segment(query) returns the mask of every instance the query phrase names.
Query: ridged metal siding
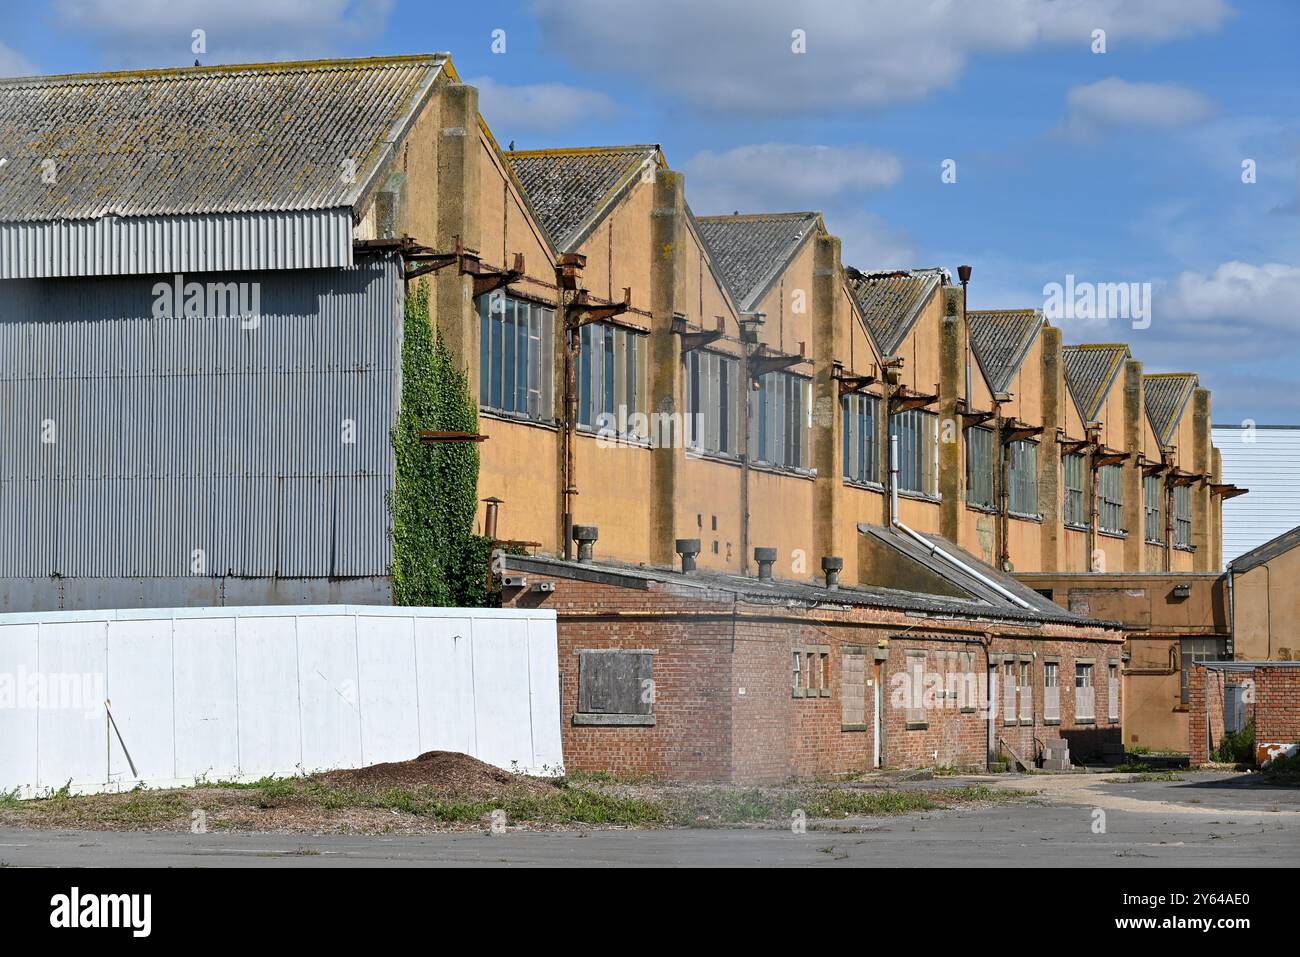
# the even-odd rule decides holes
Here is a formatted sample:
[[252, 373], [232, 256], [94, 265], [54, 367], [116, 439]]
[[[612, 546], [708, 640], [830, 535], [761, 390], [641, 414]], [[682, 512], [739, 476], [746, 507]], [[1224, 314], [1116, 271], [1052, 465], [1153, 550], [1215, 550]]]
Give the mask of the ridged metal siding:
[[1226, 501], [1223, 506], [1223, 559], [1227, 562], [1300, 525], [1300, 426], [1260, 427], [1251, 430], [1216, 425], [1213, 429], [1213, 442], [1221, 455], [1223, 481], [1250, 489], [1249, 493]]
[[341, 267], [352, 265], [352, 214], [348, 208], [303, 211], [219, 214], [182, 217], [117, 218], [46, 223], [0, 223], [0, 279], [37, 278]]
[[[398, 410], [402, 293], [399, 269], [392, 259], [373, 259], [345, 270], [208, 276], [204, 279], [261, 283], [261, 324], [242, 330], [239, 318], [153, 319], [153, 284], [171, 277], [0, 282], [0, 551], [0, 577], [150, 577], [190, 575], [193, 549], [206, 551], [206, 574], [279, 577], [383, 575], [391, 564], [386, 500], [394, 470], [389, 433]], [[355, 445], [341, 441], [344, 419], [356, 421]], [[52, 421], [57, 441], [42, 443], [42, 425]]]

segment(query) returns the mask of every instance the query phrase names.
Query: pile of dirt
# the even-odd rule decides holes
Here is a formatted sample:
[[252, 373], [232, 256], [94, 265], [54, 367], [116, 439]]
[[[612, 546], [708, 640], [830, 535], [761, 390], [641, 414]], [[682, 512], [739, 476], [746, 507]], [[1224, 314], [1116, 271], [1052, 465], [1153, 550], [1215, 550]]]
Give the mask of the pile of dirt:
[[361, 768], [336, 770], [315, 775], [312, 779], [336, 786], [370, 789], [397, 787], [407, 788], [428, 787], [451, 796], [480, 800], [489, 800], [506, 793], [525, 793], [543, 795], [556, 792], [558, 786], [550, 781], [509, 772], [462, 753], [446, 751], [429, 751], [412, 760], [377, 764]]

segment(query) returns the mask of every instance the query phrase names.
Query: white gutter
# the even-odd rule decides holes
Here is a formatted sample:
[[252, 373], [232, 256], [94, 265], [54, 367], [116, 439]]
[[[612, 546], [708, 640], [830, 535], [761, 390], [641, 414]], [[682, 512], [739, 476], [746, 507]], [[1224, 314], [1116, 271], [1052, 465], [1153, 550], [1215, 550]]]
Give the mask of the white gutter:
[[899, 468], [897, 462], [897, 435], [891, 435], [890, 450], [891, 496], [890, 508], [891, 512], [891, 524], [903, 532], [920, 545], [932, 556], [938, 556], [963, 572], [986, 585], [1016, 605], [1027, 610], [1035, 610], [1031, 604], [987, 576], [925, 538], [901, 522], [898, 517], [898, 500], [897, 496]]

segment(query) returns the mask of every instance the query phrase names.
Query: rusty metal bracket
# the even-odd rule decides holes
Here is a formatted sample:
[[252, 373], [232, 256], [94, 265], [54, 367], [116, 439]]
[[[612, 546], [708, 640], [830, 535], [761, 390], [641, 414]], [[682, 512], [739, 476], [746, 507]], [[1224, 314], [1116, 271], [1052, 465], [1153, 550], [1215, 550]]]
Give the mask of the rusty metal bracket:
[[1075, 454], [1079, 454], [1085, 452], [1097, 444], [1087, 440], [1076, 440], [1074, 441], [1062, 441], [1058, 443], [1061, 451], [1062, 455]]
[[837, 396], [841, 398], [849, 394], [857, 394], [879, 381], [875, 375], [863, 375], [850, 372], [846, 372], [842, 364], [837, 361], [832, 363], [832, 378], [837, 384]]
[[968, 429], [982, 424], [995, 417], [995, 412], [973, 411], [961, 413], [962, 425], [962, 429]]
[[904, 386], [899, 388], [890, 398], [889, 402], [892, 412], [904, 412], [919, 409], [923, 409], [937, 402], [939, 398], [938, 394], [926, 394], [917, 392]]
[[724, 337], [725, 333], [725, 320], [721, 317], [717, 317], [717, 328], [712, 330], [688, 331], [684, 319], [675, 316], [670, 330], [681, 337], [681, 351], [683, 355], [695, 350], [706, 346]]
[[1002, 441], [1004, 445], [1018, 441], [1022, 441], [1039, 436], [1044, 432], [1044, 426], [1030, 426], [1013, 421], [1002, 423]]
[[800, 354], [786, 354], [769, 351], [767, 346], [763, 345], [748, 361], [749, 377], [753, 380], [759, 380], [762, 376], [775, 372], [781, 371], [807, 361], [801, 350]]
[[1107, 466], [1120, 464], [1132, 458], [1132, 452], [1122, 452], [1103, 448], [1099, 448], [1098, 453], [1093, 457], [1092, 466], [1094, 470]]
[[451, 252], [438, 252], [427, 247], [420, 246], [412, 241], [410, 245], [398, 246], [406, 263], [404, 278], [408, 281], [453, 265], [457, 265], [461, 274], [473, 274], [479, 271], [480, 265], [477, 253], [467, 252], [458, 234], [455, 238], [455, 249]]
[[1232, 484], [1224, 483], [1212, 483], [1210, 487], [1212, 494], [1218, 495], [1224, 499], [1228, 499], [1240, 496], [1248, 493], [1248, 489], [1238, 487]]
[[577, 328], [590, 323], [611, 319], [628, 311], [631, 307], [631, 287], [624, 287], [624, 301], [611, 303], [592, 299], [587, 290], [580, 290], [573, 300], [566, 308], [567, 320], [566, 325], [570, 328]]
[[485, 266], [476, 260], [472, 260], [463, 264], [463, 271], [473, 275], [473, 294], [475, 298], [491, 293], [521, 279], [525, 275], [524, 254], [516, 252], [512, 268], [508, 270]]
[[1189, 473], [1175, 468], [1166, 478], [1167, 484], [1172, 487], [1180, 487], [1193, 485], [1202, 480], [1209, 477], [1202, 473]]

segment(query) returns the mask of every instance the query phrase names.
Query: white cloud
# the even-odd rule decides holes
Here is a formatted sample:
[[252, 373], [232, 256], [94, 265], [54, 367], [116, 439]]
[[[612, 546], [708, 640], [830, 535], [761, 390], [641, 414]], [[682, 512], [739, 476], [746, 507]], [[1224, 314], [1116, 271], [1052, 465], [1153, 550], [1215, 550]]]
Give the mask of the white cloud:
[[1210, 273], [1184, 272], [1160, 289], [1155, 302], [1157, 317], [1164, 316], [1170, 321], [1181, 320], [1295, 330], [1294, 314], [1295, 304], [1300, 301], [1300, 266], [1272, 263], [1259, 265], [1238, 261], [1231, 261], [1219, 265]]
[[883, 150], [866, 146], [831, 146], [767, 143], [740, 146], [722, 153], [703, 151], [684, 164], [687, 194], [694, 209], [709, 213], [809, 210], [822, 210], [844, 196], [891, 187], [902, 177], [902, 163], [897, 157]]
[[1116, 77], [1110, 77], [1094, 83], [1070, 88], [1067, 94], [1069, 113], [1063, 128], [1063, 133], [1078, 138], [1091, 138], [1106, 130], [1121, 128], [1173, 129], [1190, 125], [1208, 118], [1213, 110], [1211, 100], [1196, 91], [1175, 84], [1131, 83]]
[[508, 136], [515, 131], [552, 131], [607, 119], [617, 111], [617, 104], [604, 93], [556, 83], [506, 86], [486, 76], [466, 80], [468, 84], [478, 88], [480, 95], [480, 111], [494, 131]]
[[[1109, 50], [1136, 43], [1157, 43], [1217, 29], [1232, 12], [1223, 0], [1031, 0], [908, 0], [809, 0], [796, 6], [784, 0], [658, 0], [533, 0], [545, 46], [581, 68], [635, 76], [644, 83], [705, 107], [766, 113], [882, 106], [919, 99], [934, 90], [951, 86], [974, 54], [1021, 52], [1048, 45], [1089, 49], [1093, 29], [1106, 29]], [[792, 53], [792, 32], [805, 31], [806, 53]]]
[[[129, 66], [187, 65], [197, 58], [205, 64], [307, 58], [334, 54], [352, 44], [368, 42], [384, 33], [393, 0], [127, 0], [53, 0], [52, 8], [60, 29], [89, 35], [107, 64]], [[206, 52], [195, 54], [192, 49], [194, 29], [205, 31]]]
[[40, 72], [34, 65], [21, 54], [0, 41], [0, 77], [15, 77], [35, 75]]

